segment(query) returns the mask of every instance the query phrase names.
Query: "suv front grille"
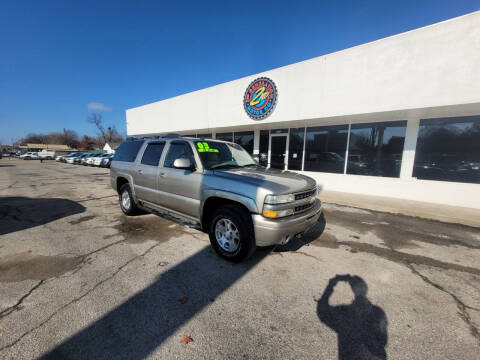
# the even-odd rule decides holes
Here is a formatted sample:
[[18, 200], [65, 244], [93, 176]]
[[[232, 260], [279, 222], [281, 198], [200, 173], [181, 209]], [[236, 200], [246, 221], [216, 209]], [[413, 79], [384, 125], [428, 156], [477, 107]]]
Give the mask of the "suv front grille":
[[316, 189], [314, 189], [301, 193], [295, 194], [295, 200], [301, 200], [310, 197], [314, 195], [316, 191]]
[[305, 211], [312, 207], [315, 204], [313, 203], [310, 203], [306, 204], [298, 206], [295, 207], [294, 212], [297, 213]]

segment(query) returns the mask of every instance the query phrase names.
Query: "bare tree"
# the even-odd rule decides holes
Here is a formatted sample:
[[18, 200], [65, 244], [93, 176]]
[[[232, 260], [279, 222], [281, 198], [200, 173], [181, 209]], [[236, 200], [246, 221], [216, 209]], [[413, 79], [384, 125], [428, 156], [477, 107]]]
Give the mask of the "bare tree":
[[73, 130], [65, 129], [64, 127], [63, 132], [63, 142], [71, 148], [75, 148], [78, 146], [79, 142], [79, 138], [77, 133]]
[[100, 133], [100, 137], [102, 138], [104, 142], [107, 142], [107, 134], [103, 125], [102, 115], [98, 113], [93, 113], [88, 117], [88, 122], [94, 125]]
[[92, 124], [96, 127], [99, 132], [97, 140], [97, 143], [99, 147], [103, 146], [107, 143], [112, 144], [112, 143], [118, 145], [123, 141], [123, 138], [113, 125], [106, 128], [104, 127], [103, 122], [102, 115], [98, 113], [92, 113], [88, 119], [88, 122]]

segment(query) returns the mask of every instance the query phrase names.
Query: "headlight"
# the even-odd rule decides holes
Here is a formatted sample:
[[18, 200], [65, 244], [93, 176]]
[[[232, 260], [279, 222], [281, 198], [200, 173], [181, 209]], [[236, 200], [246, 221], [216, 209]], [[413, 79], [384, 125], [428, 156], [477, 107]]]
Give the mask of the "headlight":
[[288, 209], [284, 210], [279, 210], [275, 211], [271, 210], [264, 210], [263, 213], [264, 216], [270, 218], [276, 218], [285, 217], [293, 214], [293, 209]]
[[295, 201], [295, 196], [292, 194], [289, 194], [285, 195], [267, 195], [265, 199], [265, 203], [268, 204], [280, 204], [287, 203]]

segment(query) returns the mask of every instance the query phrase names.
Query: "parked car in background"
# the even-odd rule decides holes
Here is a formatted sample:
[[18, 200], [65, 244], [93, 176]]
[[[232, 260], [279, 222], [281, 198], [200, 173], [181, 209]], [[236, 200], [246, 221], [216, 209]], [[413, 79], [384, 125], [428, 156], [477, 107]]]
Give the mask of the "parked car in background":
[[93, 157], [98, 155], [95, 153], [89, 153], [84, 157], [83, 157], [81, 161], [81, 165], [85, 165], [84, 166], [88, 165], [87, 161], [89, 161], [87, 160]]
[[39, 159], [46, 160], [53, 160], [55, 157], [55, 151], [40, 151], [42, 152], [38, 152], [38, 155]]
[[95, 159], [100, 156], [104, 154], [98, 153], [94, 153], [96, 154], [93, 154], [89, 157], [86, 159], [85, 164], [85, 165], [89, 166], [93, 166]]
[[55, 158], [55, 160], [61, 162], [65, 162], [65, 159], [68, 157], [70, 157], [78, 153], [70, 153], [68, 154], [60, 155]]
[[109, 154], [107, 153], [103, 153], [105, 154], [102, 154], [93, 158], [92, 166], [100, 166], [101, 164], [102, 159], [106, 158]]
[[28, 152], [20, 156], [21, 159], [26, 160], [39, 159], [38, 152]]
[[74, 159], [74, 164], [82, 164], [83, 160], [88, 156], [89, 156], [89, 153], [82, 153], [82, 154]]
[[71, 156], [72, 157], [67, 157], [65, 161], [67, 162], [65, 163], [73, 164], [77, 163], [77, 161], [85, 154], [83, 153], [78, 153]]
[[114, 154], [108, 154], [106, 157], [102, 158], [101, 162], [100, 167], [109, 168], [110, 168], [112, 160], [114, 156]]

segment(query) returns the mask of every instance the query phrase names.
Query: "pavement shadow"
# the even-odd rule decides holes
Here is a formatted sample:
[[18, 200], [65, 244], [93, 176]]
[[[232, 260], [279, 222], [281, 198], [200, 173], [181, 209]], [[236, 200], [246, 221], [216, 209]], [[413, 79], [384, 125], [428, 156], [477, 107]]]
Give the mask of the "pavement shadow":
[[[320, 320], [337, 333], [338, 339], [338, 360], [387, 359], [385, 347], [388, 341], [388, 321], [385, 312], [379, 307], [372, 304], [366, 296], [368, 287], [365, 281], [360, 276], [342, 275], [338, 275], [330, 280], [323, 294], [318, 302], [317, 309], [317, 314]], [[346, 282], [350, 285], [355, 297], [352, 303], [348, 305], [329, 306], [329, 299], [333, 293], [335, 285], [342, 281]]]
[[297, 251], [304, 246], [308, 246], [312, 242], [322, 235], [325, 229], [326, 223], [325, 217], [322, 211], [321, 216], [315, 225], [313, 226], [301, 236], [291, 239], [287, 244], [274, 246], [272, 252], [284, 252]]
[[80, 204], [71, 200], [60, 198], [38, 198], [16, 197], [0, 197], [0, 235], [3, 235], [37, 226], [42, 225], [61, 218], [76, 214], [85, 212], [86, 208]]
[[14, 167], [17, 165], [9, 164], [0, 164], [0, 167]]
[[[183, 325], [193, 318], [212, 303], [225, 291], [260, 262], [268, 254], [259, 251], [248, 261], [238, 264], [227, 263], [216, 255], [209, 245], [163, 273], [150, 285], [130, 298], [41, 357], [41, 359], [116, 359], [120, 358], [137, 359], [145, 358]], [[158, 266], [169, 266], [165, 262], [160, 262]], [[215, 323], [209, 324], [214, 327]]]

